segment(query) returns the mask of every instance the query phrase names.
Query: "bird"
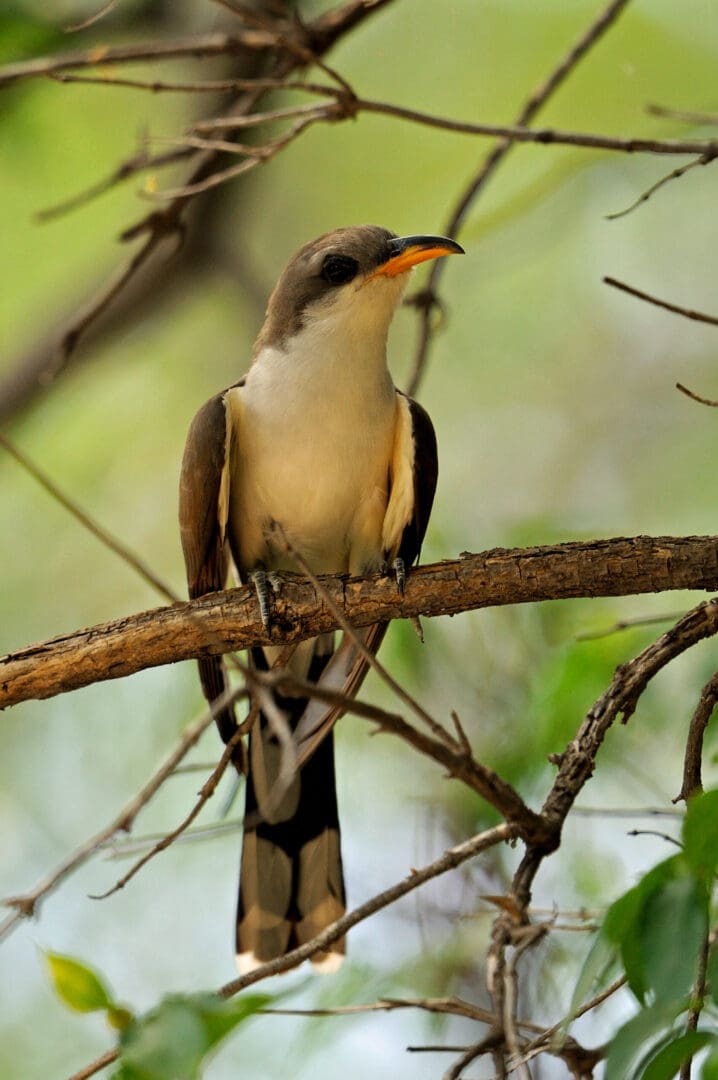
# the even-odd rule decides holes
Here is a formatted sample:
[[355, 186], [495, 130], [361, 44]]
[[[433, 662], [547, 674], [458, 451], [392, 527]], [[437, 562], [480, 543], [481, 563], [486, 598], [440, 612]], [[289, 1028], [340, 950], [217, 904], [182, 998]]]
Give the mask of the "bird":
[[[387, 331], [414, 267], [424, 261], [464, 252], [453, 239], [431, 235], [400, 236], [380, 226], [361, 225], [337, 228], [304, 245], [289, 261], [271, 294], [246, 375], [204, 404], [191, 423], [182, 460], [180, 483], [180, 531], [190, 598], [225, 589], [230, 568], [240, 583], [254, 583], [265, 627], [271, 628], [271, 595], [277, 571], [298, 572], [293, 549], [313, 573], [362, 575], [391, 569], [402, 592], [406, 569], [418, 558], [432, 506], [438, 475], [436, 435], [426, 410], [394, 386], [387, 364]], [[273, 701], [289, 730], [311, 747], [289, 783], [279, 784], [283, 752], [276, 721], [264, 708], [250, 731], [236, 929], [237, 966], [242, 974], [311, 940], [346, 911], [334, 767], [333, 724], [343, 711], [312, 698], [285, 697], [275, 691]], [[337, 647], [332, 633], [298, 644], [289, 659], [279, 646], [253, 647], [249, 662], [261, 672], [283, 658], [292, 674], [350, 696], [356, 694], [369, 665], [345, 634]], [[198, 660], [203, 695], [212, 704], [227, 690], [226, 674], [220, 657], [209, 655]], [[333, 972], [340, 966], [346, 948], [344, 937], [311, 957], [316, 971]], [[215, 718], [222, 739], [227, 743], [237, 729], [232, 705], [218, 707]], [[359, 632], [368, 650], [375, 653], [388, 626], [384, 621]]]

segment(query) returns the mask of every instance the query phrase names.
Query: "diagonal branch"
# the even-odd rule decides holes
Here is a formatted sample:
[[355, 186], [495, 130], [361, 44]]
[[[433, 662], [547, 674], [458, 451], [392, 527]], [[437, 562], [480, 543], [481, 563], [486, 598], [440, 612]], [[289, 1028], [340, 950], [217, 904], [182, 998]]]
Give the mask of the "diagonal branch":
[[[531, 124], [534, 117], [559, 88], [588, 52], [614, 23], [629, 0], [611, 0], [599, 16], [580, 36], [547, 79], [529, 97], [516, 116], [516, 124], [525, 127]], [[505, 136], [487, 155], [478, 172], [460, 196], [444, 228], [447, 235], [454, 236], [460, 229], [471, 207], [496, 169], [514, 145], [514, 140]], [[444, 268], [439, 260], [433, 264], [425, 289], [422, 291], [423, 301], [417, 304], [420, 315], [419, 343], [408, 388], [411, 397], [416, 393], [423, 373], [433, 332], [432, 309], [436, 303], [437, 290]]]
[[687, 308], [658, 298], [633, 287], [612, 277], [608, 276], [603, 278], [604, 283], [628, 294], [654, 305], [692, 320], [718, 326], [718, 317]]
[[[351, 928], [432, 879], [444, 874], [488, 849], [515, 837], [515, 830], [507, 824], [502, 824], [473, 836], [468, 840], [445, 851], [439, 858], [419, 869], [414, 869], [400, 882], [369, 899], [328, 926], [316, 937], [286, 954], [262, 965], [221, 987], [217, 994], [223, 998], [229, 998], [251, 985], [271, 976], [291, 970], [314, 955], [327, 949], [330, 944], [344, 936]], [[118, 1059], [118, 1050], [110, 1050], [68, 1079], [85, 1080]]]

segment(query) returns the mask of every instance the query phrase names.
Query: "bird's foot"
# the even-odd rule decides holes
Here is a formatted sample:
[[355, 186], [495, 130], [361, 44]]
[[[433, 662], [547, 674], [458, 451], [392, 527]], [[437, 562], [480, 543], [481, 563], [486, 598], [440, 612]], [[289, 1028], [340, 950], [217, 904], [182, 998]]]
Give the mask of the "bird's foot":
[[406, 569], [404, 560], [400, 557], [396, 557], [392, 564], [399, 593], [403, 596], [405, 591], [406, 575]]
[[255, 569], [250, 576], [254, 585], [259, 605], [261, 621], [266, 632], [270, 633], [272, 622], [270, 604], [270, 587], [275, 596], [281, 591], [282, 585], [281, 577], [277, 573], [272, 571], [268, 572], [263, 569]]

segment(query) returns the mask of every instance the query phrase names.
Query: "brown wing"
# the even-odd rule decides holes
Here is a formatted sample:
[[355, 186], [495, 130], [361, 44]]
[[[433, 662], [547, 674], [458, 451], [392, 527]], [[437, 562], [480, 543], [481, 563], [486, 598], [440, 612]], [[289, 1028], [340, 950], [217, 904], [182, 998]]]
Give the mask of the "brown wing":
[[414, 446], [414, 462], [413, 475], [414, 497], [413, 513], [405, 527], [401, 538], [398, 553], [408, 567], [418, 559], [431, 512], [438, 478], [438, 458], [436, 437], [432, 423], [426, 411], [415, 401], [402, 393], [408, 402], [412, 421], [412, 435]]
[[[179, 510], [180, 532], [190, 598], [194, 598], [223, 588], [227, 577], [228, 557], [225, 539], [227, 500], [221, 498], [227, 483], [229, 442], [224, 391], [207, 401], [193, 419], [186, 442], [181, 469]], [[200, 679], [205, 697], [211, 703], [225, 691], [227, 685], [221, 657], [208, 657], [198, 660]], [[225, 743], [231, 738], [236, 726], [234, 711], [231, 706], [220, 711], [216, 717], [217, 727]]]

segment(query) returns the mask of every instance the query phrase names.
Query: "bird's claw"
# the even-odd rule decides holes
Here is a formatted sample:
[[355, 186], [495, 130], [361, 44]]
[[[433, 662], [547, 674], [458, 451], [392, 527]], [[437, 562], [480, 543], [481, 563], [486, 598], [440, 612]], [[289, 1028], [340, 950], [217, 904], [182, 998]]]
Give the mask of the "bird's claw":
[[399, 593], [403, 596], [405, 591], [406, 575], [406, 569], [404, 560], [400, 557], [397, 556], [394, 560], [392, 564]]
[[266, 632], [270, 634], [272, 623], [272, 618], [270, 606], [270, 587], [275, 596], [280, 593], [282, 586], [282, 580], [280, 575], [272, 570], [268, 572], [261, 568], [253, 571], [251, 575], [251, 579], [254, 585], [259, 605], [261, 621]]

